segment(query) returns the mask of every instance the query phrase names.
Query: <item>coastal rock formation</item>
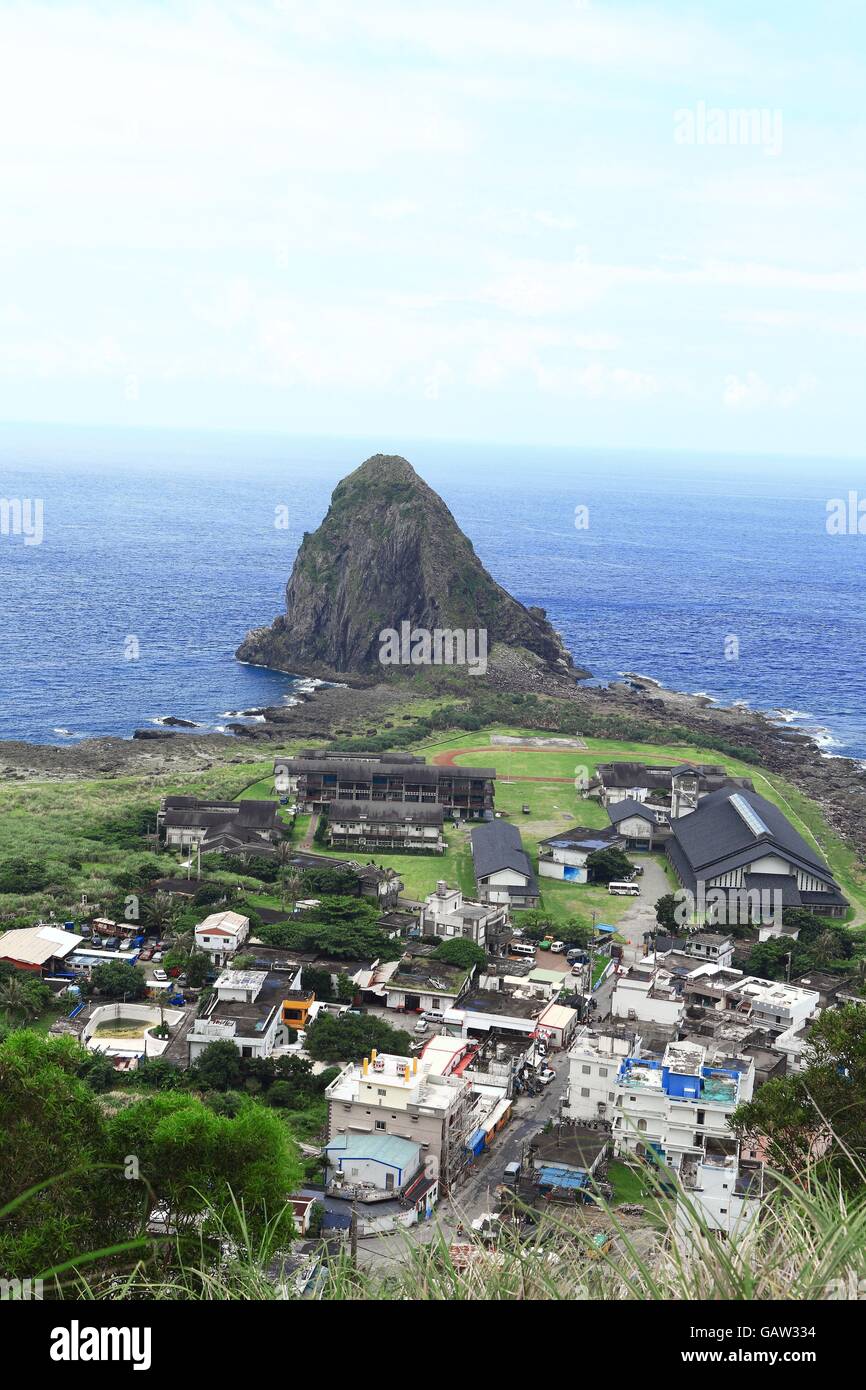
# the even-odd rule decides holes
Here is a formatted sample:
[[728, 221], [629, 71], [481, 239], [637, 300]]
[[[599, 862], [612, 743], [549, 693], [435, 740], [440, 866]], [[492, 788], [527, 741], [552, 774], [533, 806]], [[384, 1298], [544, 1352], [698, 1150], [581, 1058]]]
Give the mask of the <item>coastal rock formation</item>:
[[[292, 673], [336, 679], [382, 677], [380, 632], [409, 623], [413, 629], [486, 630], [488, 649], [497, 644], [531, 654], [530, 662], [574, 679], [589, 674], [574, 667], [570, 656], [540, 607], [525, 607], [505, 591], [487, 572], [444, 502], [402, 457], [374, 455], [336, 486], [326, 518], [314, 533], [305, 533], [286, 590], [286, 612], [269, 627], [250, 632], [236, 653], [238, 659]], [[411, 665], [393, 668], [411, 673]]]

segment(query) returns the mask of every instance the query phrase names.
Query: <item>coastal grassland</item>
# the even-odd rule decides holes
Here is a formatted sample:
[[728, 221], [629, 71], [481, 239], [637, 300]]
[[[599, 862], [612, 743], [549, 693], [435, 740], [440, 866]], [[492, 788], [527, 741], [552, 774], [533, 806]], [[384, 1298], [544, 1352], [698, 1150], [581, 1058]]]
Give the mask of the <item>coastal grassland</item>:
[[569, 823], [600, 826], [610, 823], [602, 805], [593, 798], [583, 798], [560, 782], [534, 783], [519, 778], [574, 778], [577, 767], [586, 767], [592, 776], [600, 761], [635, 760], [654, 765], [691, 761], [720, 763], [732, 776], [750, 777], [758, 793], [779, 807], [808, 842], [817, 846], [853, 905], [849, 920], [853, 927], [866, 923], [866, 874], [855, 853], [829, 825], [820, 806], [781, 776], [721, 752], [684, 745], [660, 745], [605, 739], [586, 738], [587, 750], [534, 750], [489, 743], [491, 733], [518, 737], [549, 736], [536, 731], [498, 726], [417, 745], [428, 757], [454, 750], [458, 764], [493, 766], [497, 772], [496, 804], [520, 825], [527, 851], [537, 854], [537, 842], [563, 827], [561, 820], [540, 834], [530, 817], [522, 817], [519, 807], [525, 802], [552, 809], [558, 804], [555, 793], [561, 793], [562, 803], [574, 807], [575, 818]]
[[49, 888], [57, 888], [57, 896], [44, 893], [0, 893], [0, 919], [57, 909], [58, 900], [71, 911], [85, 892], [91, 905], [116, 891], [115, 879], [144, 860], [157, 860], [158, 871], [168, 874], [177, 871], [177, 856], [159, 852], [152, 837], [161, 797], [171, 793], [232, 799], [270, 774], [275, 750], [269, 747], [267, 755], [248, 761], [233, 755], [233, 760], [194, 773], [108, 777], [85, 780], [9, 781], [0, 783], [0, 861], [17, 858], [31, 859], [47, 867]]

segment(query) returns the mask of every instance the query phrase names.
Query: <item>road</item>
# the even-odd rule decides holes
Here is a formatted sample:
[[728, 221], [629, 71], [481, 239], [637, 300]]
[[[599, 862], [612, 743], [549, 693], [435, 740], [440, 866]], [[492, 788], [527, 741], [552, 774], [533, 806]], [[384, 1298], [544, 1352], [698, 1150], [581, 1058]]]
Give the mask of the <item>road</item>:
[[358, 1244], [359, 1265], [371, 1270], [406, 1261], [413, 1247], [430, 1242], [440, 1236], [450, 1242], [457, 1237], [459, 1224], [469, 1228], [473, 1219], [485, 1212], [495, 1209], [495, 1189], [501, 1182], [504, 1168], [510, 1162], [524, 1159], [525, 1144], [551, 1120], [556, 1120], [567, 1088], [568, 1066], [565, 1053], [557, 1053], [550, 1059], [557, 1076], [540, 1096], [516, 1098], [512, 1120], [497, 1137], [492, 1148], [474, 1161], [466, 1179], [459, 1184], [453, 1196], [439, 1205], [433, 1218], [428, 1222], [388, 1236], [361, 1239]]
[[616, 924], [617, 930], [635, 950], [625, 952], [626, 962], [643, 956], [643, 934], [656, 928], [655, 903], [662, 896], [670, 892], [671, 888], [659, 856], [641, 855], [638, 861], [645, 871], [637, 881], [641, 889], [641, 896], [633, 900], [623, 915]]

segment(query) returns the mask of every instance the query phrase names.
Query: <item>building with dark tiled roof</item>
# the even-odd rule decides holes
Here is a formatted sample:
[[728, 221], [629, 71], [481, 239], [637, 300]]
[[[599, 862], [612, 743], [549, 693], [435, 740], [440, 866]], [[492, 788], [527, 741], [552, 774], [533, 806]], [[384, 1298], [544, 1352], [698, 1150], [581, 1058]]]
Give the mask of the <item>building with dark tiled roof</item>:
[[472, 830], [471, 845], [478, 898], [481, 903], [504, 904], [513, 908], [535, 908], [539, 901], [538, 883], [529, 857], [523, 848], [521, 837], [516, 827], [502, 820], [494, 820]]
[[780, 918], [782, 908], [803, 908], [821, 915], [840, 917], [849, 905], [817, 848], [796, 831], [778, 807], [755, 792], [723, 789], [705, 797], [694, 812], [673, 822], [665, 849], [681, 886], [699, 901], [724, 904], [726, 925], [742, 921], [758, 922]]
[[391, 802], [441, 806], [446, 814], [460, 818], [479, 817], [493, 809], [496, 771], [493, 767], [441, 766], [382, 755], [378, 757], [332, 756], [282, 757], [275, 759], [275, 784], [282, 794], [292, 795], [302, 811], [320, 811], [332, 801]]
[[397, 851], [411, 850], [432, 853], [444, 853], [445, 845], [442, 832], [444, 815], [441, 805], [380, 801], [331, 801], [327, 808], [327, 839], [332, 848]]

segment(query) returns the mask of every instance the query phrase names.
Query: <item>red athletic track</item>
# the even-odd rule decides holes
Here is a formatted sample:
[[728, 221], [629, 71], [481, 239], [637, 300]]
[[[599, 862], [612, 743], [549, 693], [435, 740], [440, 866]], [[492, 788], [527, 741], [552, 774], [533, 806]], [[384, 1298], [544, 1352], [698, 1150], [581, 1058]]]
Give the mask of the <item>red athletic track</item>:
[[[432, 759], [432, 763], [441, 766], [460, 766], [456, 761], [458, 757], [469, 754], [490, 754], [492, 748], [488, 745], [480, 748], [463, 748], [448, 750], [435, 754]], [[513, 775], [506, 772], [501, 772], [497, 774], [501, 780], [523, 782], [544, 783], [549, 782], [573, 785], [575, 778], [561, 777], [536, 777]], [[510, 750], [517, 752], [546, 752], [552, 750], [542, 749], [529, 749], [523, 747]], [[509, 745], [499, 745], [504, 752]]]

